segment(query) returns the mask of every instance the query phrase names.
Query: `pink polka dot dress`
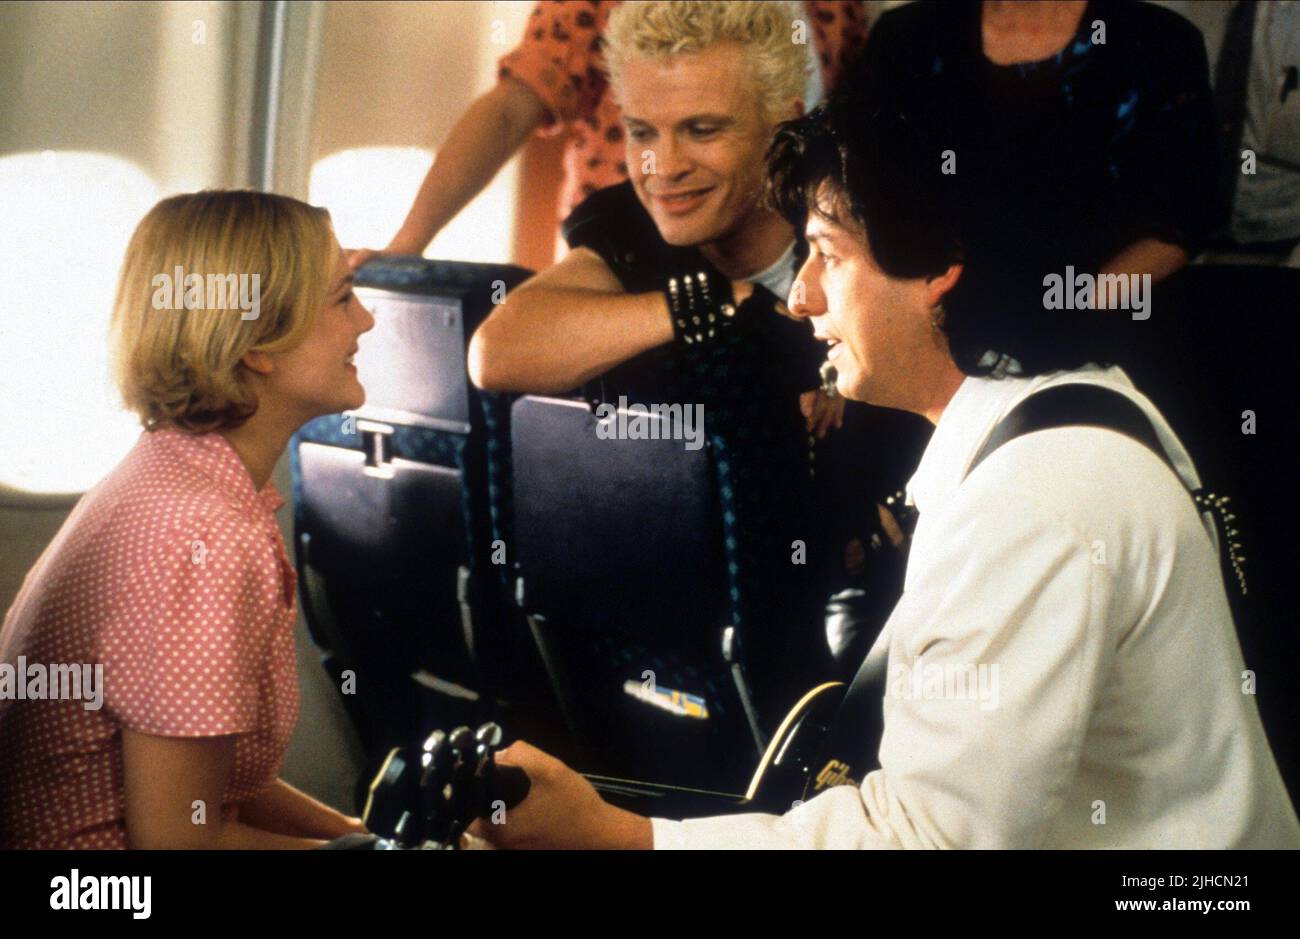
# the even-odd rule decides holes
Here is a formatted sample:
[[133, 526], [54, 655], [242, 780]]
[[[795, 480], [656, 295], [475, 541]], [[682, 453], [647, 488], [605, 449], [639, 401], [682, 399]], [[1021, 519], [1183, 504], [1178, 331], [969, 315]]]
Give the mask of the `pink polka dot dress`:
[[238, 456], [221, 434], [190, 435], [170, 428], [144, 433], [123, 462], [81, 500], [26, 579], [0, 630], [0, 662], [16, 668], [22, 656], [31, 690], [33, 669], [75, 664], [102, 667], [102, 706], [95, 710], [90, 686], [82, 685], [81, 698], [52, 700], [53, 681], [44, 695], [0, 694], [0, 848], [126, 848], [121, 728], [167, 737], [237, 736], [233, 773], [222, 799], [226, 813], [276, 780], [298, 713], [298, 690], [294, 643], [296, 577], [273, 514], [284, 502], [270, 482], [259, 493]]

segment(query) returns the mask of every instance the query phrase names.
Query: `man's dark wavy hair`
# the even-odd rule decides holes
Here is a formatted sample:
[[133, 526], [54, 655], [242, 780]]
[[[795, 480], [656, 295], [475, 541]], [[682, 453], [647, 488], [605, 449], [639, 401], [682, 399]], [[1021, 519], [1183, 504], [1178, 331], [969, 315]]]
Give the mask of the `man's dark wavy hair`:
[[[1043, 305], [1043, 276], [1050, 271], [1032, 271], [1020, 266], [1020, 259], [982, 256], [977, 245], [962, 244], [955, 177], [941, 172], [943, 147], [928, 138], [907, 115], [887, 109], [869, 110], [840, 98], [798, 119], [780, 124], [767, 154], [768, 202], [801, 232], [810, 211], [863, 236], [875, 262], [891, 277], [916, 278], [941, 275], [952, 263], [964, 264], [958, 283], [943, 297], [940, 324], [957, 368], [970, 375], [1001, 375], [1012, 358], [1026, 375], [1079, 367], [1089, 362], [1104, 364], [1113, 345], [1107, 316], [1094, 311], [1047, 310]], [[819, 205], [815, 197], [824, 182], [828, 196]]]

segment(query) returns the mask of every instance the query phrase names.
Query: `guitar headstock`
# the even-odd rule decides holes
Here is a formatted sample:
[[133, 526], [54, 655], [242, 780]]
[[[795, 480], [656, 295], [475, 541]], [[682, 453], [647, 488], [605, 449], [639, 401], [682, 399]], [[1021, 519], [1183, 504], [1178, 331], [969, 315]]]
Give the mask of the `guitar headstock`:
[[[415, 752], [399, 747], [392, 752], [372, 784], [365, 814], [366, 825], [401, 848], [456, 849], [465, 830], [476, 818], [489, 816], [499, 804], [507, 808], [519, 803], [528, 792], [528, 779], [521, 769], [497, 766], [494, 757], [504, 735], [499, 725], [489, 722], [472, 731], [468, 726], [459, 727], [449, 733], [434, 731]], [[395, 819], [391, 832], [378, 830], [376, 826], [386, 827], [381, 818]]]

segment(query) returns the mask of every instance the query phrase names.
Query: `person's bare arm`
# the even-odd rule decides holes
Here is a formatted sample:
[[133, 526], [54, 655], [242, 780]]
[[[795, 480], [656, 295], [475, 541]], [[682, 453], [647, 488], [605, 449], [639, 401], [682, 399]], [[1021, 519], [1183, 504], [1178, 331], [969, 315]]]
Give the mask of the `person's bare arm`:
[[334, 839], [350, 833], [364, 833], [366, 829], [359, 818], [350, 817], [315, 799], [281, 779], [277, 779], [253, 799], [240, 805], [239, 816], [240, 822], [262, 830], [283, 834], [314, 838]]
[[223, 817], [221, 799], [234, 766], [235, 736], [184, 738], [153, 736], [124, 728], [122, 732], [126, 831], [129, 847], [140, 849], [308, 849], [322, 846], [326, 840], [275, 833]]
[[1189, 255], [1180, 245], [1146, 236], [1126, 246], [1102, 266], [1101, 274], [1115, 273], [1130, 274], [1150, 273], [1153, 284], [1157, 283], [1176, 272], [1188, 263]]
[[382, 252], [361, 249], [349, 252], [349, 261], [354, 268], [378, 254], [421, 254], [439, 231], [485, 187], [543, 119], [547, 107], [524, 83], [505, 77], [473, 102], [448, 134], [425, 178], [403, 225]]
[[[627, 294], [605, 262], [589, 248], [577, 248], [556, 264], [515, 288], [478, 328], [469, 345], [468, 367], [471, 380], [483, 390], [549, 394], [570, 390], [643, 352], [672, 341], [673, 331], [666, 299], [660, 292]], [[740, 304], [754, 291], [751, 284], [739, 282], [732, 285], [735, 302]]]
[[659, 293], [627, 294], [603, 260], [588, 248], [577, 248], [556, 264], [514, 289], [476, 330], [467, 353], [470, 379], [484, 390], [535, 393], [556, 393], [569, 390], [644, 351], [671, 341], [673, 334], [666, 299]]

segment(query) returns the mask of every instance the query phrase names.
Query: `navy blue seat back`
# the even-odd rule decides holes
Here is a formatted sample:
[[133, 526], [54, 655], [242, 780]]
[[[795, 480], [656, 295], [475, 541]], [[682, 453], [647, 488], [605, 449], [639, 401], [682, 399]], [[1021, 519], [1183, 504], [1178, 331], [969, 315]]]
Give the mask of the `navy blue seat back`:
[[600, 439], [596, 417], [584, 401], [526, 396], [515, 403], [512, 415], [515, 544], [521, 584], [519, 594], [569, 722], [585, 749], [583, 770], [668, 784], [735, 791], [744, 787], [755, 760], [755, 746], [722, 652], [722, 632], [730, 623], [726, 553], [716, 481], [708, 449], [686, 450], [682, 439]]
[[350, 668], [355, 676], [355, 692], [344, 697], [369, 746], [408, 741], [432, 721], [445, 720], [427, 712], [445, 707], [457, 715], [472, 708], [485, 689], [484, 668], [472, 651], [501, 648], [496, 636], [473, 635], [473, 630], [507, 630], [500, 611], [510, 609], [491, 563], [492, 542], [483, 405], [465, 374], [465, 349], [474, 328], [507, 291], [529, 275], [517, 267], [434, 261], [407, 257], [374, 261], [357, 272], [356, 290], [375, 317], [375, 329], [361, 338], [356, 362], [368, 399], [358, 412], [319, 418], [304, 426], [291, 443], [300, 589], [309, 630], [326, 655], [326, 667], [337, 675]]

